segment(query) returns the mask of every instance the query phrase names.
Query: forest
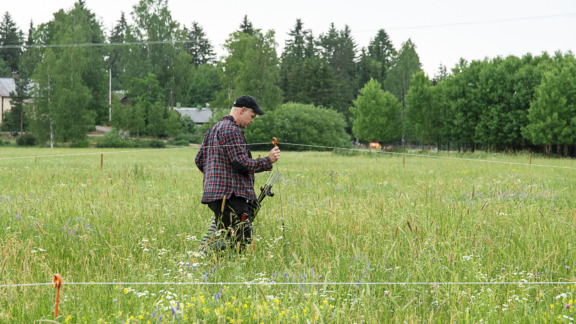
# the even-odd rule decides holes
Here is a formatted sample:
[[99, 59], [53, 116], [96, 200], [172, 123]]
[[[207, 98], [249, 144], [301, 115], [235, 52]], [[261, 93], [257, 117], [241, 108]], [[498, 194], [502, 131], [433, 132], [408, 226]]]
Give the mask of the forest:
[[[225, 54], [218, 58], [209, 37], [196, 21], [187, 26], [173, 19], [166, 0], [139, 0], [129, 14], [119, 12], [117, 24], [107, 33], [83, 0], [78, 0], [71, 9], [55, 12], [51, 21], [35, 26], [31, 23], [25, 34], [15, 23], [7, 11], [0, 20], [0, 78], [15, 77], [16, 89], [12, 95], [12, 109], [2, 117], [2, 131], [32, 134], [36, 145], [66, 143], [79, 147], [87, 145], [87, 132], [97, 125], [109, 125], [129, 133], [131, 137], [179, 138], [197, 141], [205, 130], [227, 113], [236, 97], [247, 93], [254, 96], [269, 113], [261, 117], [245, 134], [249, 141], [266, 142], [273, 136], [284, 142], [342, 147], [377, 141], [384, 145], [397, 147], [412, 146], [462, 152], [480, 150], [495, 152], [533, 151], [555, 156], [575, 156], [576, 152], [576, 63], [573, 52], [527, 53], [522, 56], [495, 57], [469, 62], [463, 59], [454, 67], [439, 66], [436, 75], [430, 76], [423, 72], [415, 44], [409, 38], [401, 44], [393, 44], [384, 28], [379, 30], [365, 48], [357, 45], [348, 26], [338, 30], [333, 22], [326, 33], [315, 34], [298, 18], [280, 52], [273, 30], [264, 31], [253, 25], [248, 16], [244, 16], [224, 44]], [[208, 107], [214, 112], [212, 122], [197, 128], [173, 109], [179, 107]]]

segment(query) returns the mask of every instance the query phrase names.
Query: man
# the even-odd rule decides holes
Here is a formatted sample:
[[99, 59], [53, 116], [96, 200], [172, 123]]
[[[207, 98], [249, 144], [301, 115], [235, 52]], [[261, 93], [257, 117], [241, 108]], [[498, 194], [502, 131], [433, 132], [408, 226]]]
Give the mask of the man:
[[[228, 243], [242, 246], [250, 242], [251, 236], [251, 213], [250, 202], [257, 200], [254, 188], [254, 173], [272, 170], [272, 164], [279, 160], [280, 152], [279, 147], [275, 147], [269, 152], [268, 157], [253, 159], [242, 129], [248, 127], [258, 115], [264, 115], [256, 100], [250, 96], [244, 95], [237, 98], [233, 105], [231, 112], [207, 132], [195, 159], [196, 165], [203, 174], [203, 194], [201, 202], [208, 205], [215, 215], [215, 221], [218, 230], [227, 229]], [[219, 241], [215, 249], [223, 249], [227, 247], [226, 242]]]

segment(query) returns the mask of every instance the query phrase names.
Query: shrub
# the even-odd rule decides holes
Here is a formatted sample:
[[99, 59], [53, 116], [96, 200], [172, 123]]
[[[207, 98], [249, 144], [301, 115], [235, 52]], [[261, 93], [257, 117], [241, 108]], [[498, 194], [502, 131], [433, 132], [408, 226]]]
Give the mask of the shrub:
[[76, 148], [86, 148], [88, 147], [90, 143], [88, 139], [86, 138], [78, 140], [77, 140], [72, 143], [71, 146], [71, 147]]
[[32, 133], [27, 133], [20, 136], [16, 139], [16, 142], [18, 146], [34, 146], [36, 143], [36, 139]]
[[102, 140], [97, 143], [97, 147], [118, 148], [131, 148], [135, 146], [136, 145], [132, 142], [128, 140], [123, 139], [114, 131], [105, 134], [102, 138]]
[[149, 141], [148, 146], [154, 148], [163, 148], [167, 145], [163, 141], [154, 139], [154, 140]]
[[187, 143], [192, 143], [199, 144], [202, 142], [203, 138], [203, 136], [199, 134], [180, 134], [175, 137], [174, 142], [184, 141], [185, 140], [189, 142]]
[[168, 142], [169, 145], [184, 146], [188, 146], [190, 144], [189, 140], [183, 139], [179, 139], [181, 140], [173, 140]]
[[[336, 147], [345, 148], [352, 147], [350, 137], [346, 132], [346, 124], [345, 117], [336, 111], [306, 104], [292, 103], [287, 103], [270, 113], [257, 118], [251, 126], [246, 130], [246, 137], [249, 143], [270, 143], [272, 137], [276, 137], [279, 142], [298, 144], [303, 146], [296, 145], [288, 147], [283, 147], [283, 149], [292, 149], [309, 150], [311, 145], [317, 147], [313, 149], [320, 149], [320, 147]], [[264, 149], [254, 145], [251, 149]], [[271, 148], [268, 144], [267, 149]]]

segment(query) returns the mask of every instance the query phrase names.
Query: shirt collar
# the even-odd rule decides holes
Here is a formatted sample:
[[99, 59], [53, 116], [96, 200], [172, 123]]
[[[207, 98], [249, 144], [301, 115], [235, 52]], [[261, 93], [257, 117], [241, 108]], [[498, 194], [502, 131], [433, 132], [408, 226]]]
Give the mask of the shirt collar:
[[233, 122], [237, 127], [238, 125], [235, 119], [231, 115], [227, 115], [223, 117], [223, 120], [227, 120]]

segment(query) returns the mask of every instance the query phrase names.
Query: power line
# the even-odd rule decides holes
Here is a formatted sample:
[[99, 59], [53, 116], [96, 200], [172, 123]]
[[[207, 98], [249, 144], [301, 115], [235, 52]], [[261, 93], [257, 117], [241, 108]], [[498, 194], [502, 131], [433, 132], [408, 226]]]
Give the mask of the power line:
[[489, 20], [482, 20], [462, 22], [446, 23], [439, 24], [421, 25], [410, 26], [394, 27], [388, 28], [388, 30], [403, 30], [416, 29], [431, 28], [450, 27], [471, 25], [488, 24], [492, 24], [510, 22], [524, 21], [546, 19], [565, 17], [575, 16], [576, 12], [570, 13], [551, 15], [537, 16], [524, 17], [510, 18], [497, 19]]
[[[434, 24], [424, 25], [404, 26], [384, 28], [387, 30], [402, 30], [419, 29], [432, 28], [451, 27], [471, 25], [488, 24], [523, 21], [558, 18], [575, 16], [576, 12], [569, 13], [550, 15], [536, 16], [509, 18], [486, 20], [469, 21], [461, 22]], [[0, 45], [0, 49], [15, 49], [38, 48], [55, 48], [78, 47], [86, 47], [123, 46], [146, 45], [183, 44], [193, 42], [190, 40], [160, 40], [158, 41], [145, 41], [133, 42], [111, 43], [97, 43], [53, 44], [13, 45]], [[355, 32], [373, 32], [379, 29], [368, 29], [366, 30], [360, 30]], [[247, 36], [251, 38], [256, 36]]]

